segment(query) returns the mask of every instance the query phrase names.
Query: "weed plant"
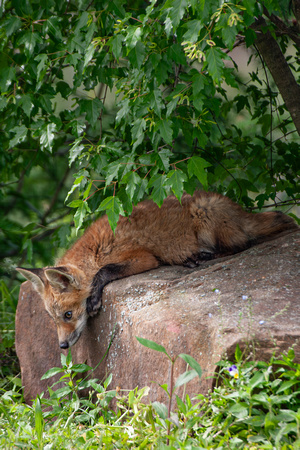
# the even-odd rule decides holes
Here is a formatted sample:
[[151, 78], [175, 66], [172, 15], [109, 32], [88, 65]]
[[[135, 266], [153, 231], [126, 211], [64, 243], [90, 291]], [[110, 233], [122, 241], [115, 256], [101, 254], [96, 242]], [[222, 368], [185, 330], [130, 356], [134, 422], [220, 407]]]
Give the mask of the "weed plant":
[[[73, 364], [70, 354], [61, 356], [62, 367], [49, 370], [43, 378], [59, 374], [61, 386], [48, 387], [48, 398], [43, 394], [37, 397], [30, 406], [24, 403], [17, 378], [10, 389], [2, 388], [0, 403], [0, 448], [7, 449], [23, 448], [38, 449], [127, 449], [131, 448], [138, 449], [276, 449], [287, 450], [300, 448], [300, 364], [294, 362], [295, 355], [292, 348], [278, 360], [273, 356], [269, 362], [244, 362], [241, 350], [237, 345], [234, 363], [224, 360], [218, 362], [219, 370], [214, 391], [206, 396], [198, 395], [191, 399], [188, 394], [181, 398], [176, 393], [176, 389], [189, 382], [192, 378], [201, 376], [201, 367], [191, 356], [183, 354], [173, 358], [167, 353], [164, 347], [149, 340], [137, 338], [142, 345], [165, 354], [171, 365], [171, 374], [169, 382], [160, 386], [166, 393], [168, 399], [167, 404], [145, 401], [151, 387], [127, 391], [109, 388], [112, 380], [110, 375], [102, 384], [96, 379], [91, 378], [92, 368], [84, 364]], [[173, 380], [173, 368], [178, 357], [184, 359], [190, 369]]]

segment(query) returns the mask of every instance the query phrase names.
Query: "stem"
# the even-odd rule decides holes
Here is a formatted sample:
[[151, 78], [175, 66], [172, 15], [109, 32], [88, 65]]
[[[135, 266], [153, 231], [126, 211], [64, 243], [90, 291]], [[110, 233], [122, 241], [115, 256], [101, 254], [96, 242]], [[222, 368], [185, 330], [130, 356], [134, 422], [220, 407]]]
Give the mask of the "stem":
[[[171, 361], [170, 383], [169, 386], [169, 395], [168, 414], [168, 426], [167, 433], [169, 436], [170, 430], [170, 419], [172, 400], [173, 393], [174, 377], [174, 365], [176, 358], [172, 358]], [[167, 438], [167, 445], [169, 445], [169, 438]]]

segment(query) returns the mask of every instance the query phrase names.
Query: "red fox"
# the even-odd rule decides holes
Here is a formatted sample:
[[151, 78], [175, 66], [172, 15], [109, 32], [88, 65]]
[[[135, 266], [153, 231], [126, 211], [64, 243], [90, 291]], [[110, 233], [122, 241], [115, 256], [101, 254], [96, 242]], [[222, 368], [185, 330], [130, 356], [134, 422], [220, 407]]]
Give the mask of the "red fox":
[[293, 219], [281, 212], [266, 212], [254, 214], [246, 212], [228, 198], [218, 194], [196, 191], [193, 196], [184, 193], [180, 203], [175, 196], [168, 196], [160, 207], [148, 199], [135, 206], [129, 218], [120, 216], [115, 233], [111, 230], [107, 216], [103, 216], [92, 224], [83, 235], [65, 254], [58, 262], [56, 266], [37, 269], [17, 268], [19, 272], [30, 281], [42, 298], [46, 309], [57, 325], [59, 344], [61, 348], [65, 349], [75, 344], [86, 324], [88, 317], [96, 314], [101, 309], [101, 299], [103, 288], [111, 281], [156, 268], [163, 264], [179, 264], [191, 267], [199, 265], [201, 261], [239, 252], [280, 232], [299, 228]]

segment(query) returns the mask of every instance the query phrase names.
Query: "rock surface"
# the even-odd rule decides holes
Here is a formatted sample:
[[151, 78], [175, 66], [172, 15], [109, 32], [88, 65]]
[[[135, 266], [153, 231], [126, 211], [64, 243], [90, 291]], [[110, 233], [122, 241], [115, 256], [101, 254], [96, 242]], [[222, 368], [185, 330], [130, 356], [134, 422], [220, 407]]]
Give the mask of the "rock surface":
[[[201, 382], [195, 379], [187, 385], [186, 392], [191, 395], [206, 392], [213, 387], [213, 379], [209, 378], [216, 371], [216, 363], [225, 352], [232, 359], [237, 342], [243, 348], [248, 347], [260, 359], [267, 359], [274, 351], [278, 354], [292, 345], [300, 360], [300, 232], [297, 231], [252, 248], [240, 254], [206, 263], [201, 268], [191, 269], [178, 266], [162, 268], [113, 282], [105, 288], [103, 296], [103, 309], [97, 317], [89, 320], [88, 325], [79, 340], [72, 349], [73, 362], [79, 363], [86, 362], [94, 368], [106, 352], [114, 327], [115, 333], [109, 353], [105, 359], [92, 375], [102, 380], [111, 372], [113, 376], [111, 388], [131, 389], [148, 385], [151, 389], [149, 396], [150, 400], [166, 401], [166, 393], [157, 385], [169, 382], [170, 365], [165, 355], [146, 348], [137, 342], [135, 336], [150, 339], [164, 346], [170, 355], [189, 354], [199, 362], [204, 372]], [[42, 301], [28, 281], [21, 286], [16, 318], [16, 348], [20, 363], [25, 397], [28, 402], [52, 383], [53, 379], [41, 381], [41, 377], [49, 368], [60, 365], [60, 350], [53, 321], [44, 310]], [[186, 364], [179, 358], [175, 365], [175, 376], [186, 370]]]

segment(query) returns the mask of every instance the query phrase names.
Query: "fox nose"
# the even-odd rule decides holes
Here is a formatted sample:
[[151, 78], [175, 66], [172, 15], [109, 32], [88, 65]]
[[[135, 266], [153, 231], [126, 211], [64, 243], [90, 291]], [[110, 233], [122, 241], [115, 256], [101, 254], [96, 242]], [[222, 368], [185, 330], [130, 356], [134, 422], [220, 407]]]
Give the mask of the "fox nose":
[[69, 344], [68, 341], [62, 341], [64, 342], [60, 342], [59, 346], [61, 347], [59, 348], [65, 349], [69, 348]]

